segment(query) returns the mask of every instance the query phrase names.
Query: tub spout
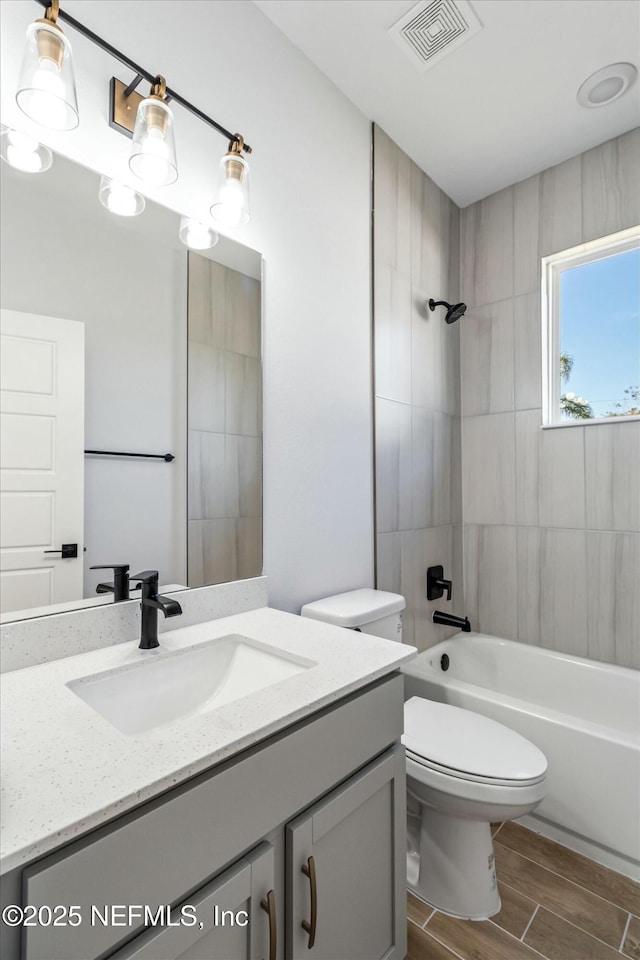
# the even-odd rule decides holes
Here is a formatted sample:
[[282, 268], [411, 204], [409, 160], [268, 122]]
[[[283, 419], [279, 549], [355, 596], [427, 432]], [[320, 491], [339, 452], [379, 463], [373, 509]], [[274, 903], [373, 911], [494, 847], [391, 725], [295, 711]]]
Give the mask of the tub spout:
[[463, 632], [471, 632], [471, 626], [468, 617], [462, 618], [440, 611], [434, 610], [432, 619], [434, 623], [442, 624], [456, 627]]

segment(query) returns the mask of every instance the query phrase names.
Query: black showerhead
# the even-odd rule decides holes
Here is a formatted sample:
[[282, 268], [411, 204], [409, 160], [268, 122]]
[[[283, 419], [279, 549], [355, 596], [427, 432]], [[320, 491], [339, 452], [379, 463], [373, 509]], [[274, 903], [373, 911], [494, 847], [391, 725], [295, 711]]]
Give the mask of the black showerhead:
[[453, 323], [466, 313], [467, 305], [464, 303], [460, 303], [452, 305], [445, 301], [435, 301], [431, 298], [428, 302], [429, 310], [434, 311], [436, 307], [442, 305], [448, 309], [444, 320], [449, 324]]

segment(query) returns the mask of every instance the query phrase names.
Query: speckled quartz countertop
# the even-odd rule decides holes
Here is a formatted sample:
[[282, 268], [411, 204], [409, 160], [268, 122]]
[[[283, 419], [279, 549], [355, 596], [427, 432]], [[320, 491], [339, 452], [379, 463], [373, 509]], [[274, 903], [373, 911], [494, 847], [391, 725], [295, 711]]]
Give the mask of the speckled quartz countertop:
[[[0, 872], [4, 873], [52, 850], [241, 751], [390, 672], [415, 655], [415, 648], [267, 608], [262, 608], [162, 634], [160, 651], [140, 652], [136, 643], [123, 643], [5, 674], [1, 679], [2, 765], [0, 772], [2, 827]], [[140, 662], [140, 658], [163, 656], [192, 645], [234, 633], [316, 662], [316, 666], [208, 712], [198, 712], [164, 727], [136, 735], [122, 734], [65, 686], [69, 681]]]

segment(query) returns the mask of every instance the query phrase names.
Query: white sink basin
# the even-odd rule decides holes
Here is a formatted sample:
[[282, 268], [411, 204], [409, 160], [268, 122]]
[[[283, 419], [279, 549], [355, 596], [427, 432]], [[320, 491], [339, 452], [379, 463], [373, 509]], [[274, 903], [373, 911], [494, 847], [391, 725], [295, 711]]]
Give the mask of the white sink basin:
[[173, 652], [142, 653], [140, 662], [69, 682], [68, 688], [116, 728], [126, 734], [137, 734], [157, 728], [199, 713], [207, 712], [295, 675], [318, 664], [314, 661], [299, 657], [239, 635], [230, 635]]

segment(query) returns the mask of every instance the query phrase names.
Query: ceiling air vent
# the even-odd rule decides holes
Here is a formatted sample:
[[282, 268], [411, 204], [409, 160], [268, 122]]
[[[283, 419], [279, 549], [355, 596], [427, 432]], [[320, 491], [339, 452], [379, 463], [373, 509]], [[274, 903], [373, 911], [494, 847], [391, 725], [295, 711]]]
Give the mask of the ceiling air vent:
[[415, 6], [389, 29], [391, 35], [422, 73], [481, 30], [482, 26], [467, 0], [433, 0], [425, 3], [424, 0]]

